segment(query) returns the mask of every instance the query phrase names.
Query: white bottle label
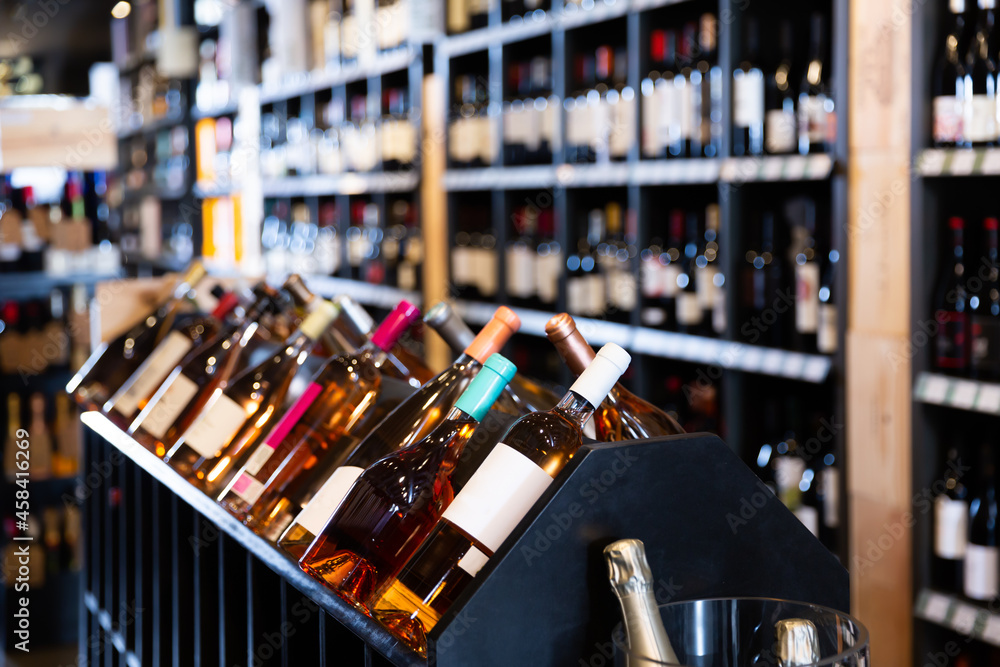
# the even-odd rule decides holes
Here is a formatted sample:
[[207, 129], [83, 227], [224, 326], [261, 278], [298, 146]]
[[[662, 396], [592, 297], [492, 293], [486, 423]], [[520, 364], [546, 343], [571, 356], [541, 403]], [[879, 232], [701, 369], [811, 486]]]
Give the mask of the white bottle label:
[[584, 295], [587, 301], [586, 314], [596, 317], [604, 314], [607, 305], [605, 279], [603, 275], [596, 273], [592, 273], [586, 280], [586, 286], [584, 289]]
[[767, 111], [765, 122], [765, 148], [769, 153], [776, 154], [795, 152], [797, 139], [796, 119], [794, 112], [778, 109]]
[[126, 416], [131, 416], [137, 409], [140, 401], [152, 395], [168, 375], [192, 347], [192, 342], [188, 337], [177, 331], [171, 331], [136, 371], [131, 380], [131, 384], [115, 401], [113, 409]]
[[680, 115], [679, 96], [671, 80], [662, 79], [657, 81], [654, 90], [658, 115], [656, 126], [658, 151], [662, 151], [664, 147], [670, 144], [678, 138], [681, 119]]
[[264, 487], [262, 483], [244, 471], [235, 479], [230, 488], [235, 495], [250, 505], [252, 505], [259, 499]]
[[681, 273], [679, 264], [672, 262], [662, 267], [660, 274], [662, 281], [662, 287], [661, 292], [664, 297], [671, 298], [675, 297], [679, 290], [677, 283], [677, 278]]
[[660, 275], [662, 266], [656, 256], [642, 261], [640, 267], [640, 275], [642, 295], [648, 298], [655, 298], [661, 295], [663, 288], [663, 282]]
[[966, 596], [978, 600], [988, 600], [997, 597], [1000, 592], [998, 588], [998, 571], [1000, 571], [1000, 550], [996, 547], [985, 546], [969, 543], [966, 548], [964, 567], [964, 591]]
[[215, 458], [225, 446], [229, 444], [240, 428], [246, 421], [248, 417], [243, 407], [223, 393], [206, 410], [183, 436], [184, 443], [193, 449], [201, 456], [207, 458]]
[[612, 119], [613, 125], [609, 142], [609, 150], [612, 157], [624, 158], [635, 142], [635, 101], [634, 97], [628, 101], [622, 98], [613, 107]]
[[643, 157], [657, 157], [661, 149], [658, 130], [658, 98], [654, 89], [642, 96], [641, 115], [641, 146]]
[[696, 288], [699, 304], [701, 308], [707, 310], [713, 308], [719, 295], [719, 289], [715, 284], [715, 280], [719, 270], [711, 263], [704, 267], [697, 267], [695, 276]]
[[468, 269], [471, 251], [469, 247], [465, 246], [454, 246], [451, 252], [451, 266], [452, 274], [451, 279], [453, 284], [460, 287], [467, 286], [470, 282], [468, 277], [470, 273]]
[[141, 427], [157, 439], [163, 438], [168, 430], [175, 422], [177, 418], [199, 391], [197, 384], [181, 373], [177, 373], [166, 390], [153, 405], [151, 410], [141, 422]]
[[417, 269], [416, 265], [408, 261], [402, 261], [397, 268], [397, 286], [401, 289], [411, 291], [415, 290], [417, 286]]
[[725, 294], [723, 288], [718, 288], [718, 295], [712, 310], [712, 326], [715, 333], [721, 335], [726, 332], [727, 324]]
[[679, 128], [681, 138], [689, 138], [693, 136], [695, 127], [694, 120], [694, 87], [691, 82], [682, 76], [675, 76], [674, 81], [677, 95], [676, 102], [678, 106], [679, 116], [680, 121]]
[[243, 468], [243, 472], [249, 475], [254, 476], [258, 474], [260, 470], [276, 451], [268, 443], [262, 443], [253, 453], [248, 459]]
[[696, 293], [685, 291], [678, 291], [676, 298], [676, 314], [677, 322], [682, 325], [698, 325], [702, 320], [703, 316], [703, 312]]
[[[553, 480], [543, 469], [519, 452], [500, 442], [490, 454], [443, 514], [444, 518], [477, 540], [492, 552], [496, 551], [538, 499]], [[474, 576], [485, 561], [477, 563], [466, 563], [468, 573]]]
[[764, 79], [762, 71], [758, 69], [752, 69], [746, 73], [740, 71], [735, 74], [733, 83], [734, 109], [734, 124], [738, 127], [749, 127], [763, 123], [764, 119]]
[[588, 282], [585, 277], [572, 277], [567, 280], [567, 308], [570, 313], [576, 314], [585, 315], [588, 297], [586, 293]]
[[944, 143], [953, 143], [961, 141], [963, 137], [963, 129], [962, 106], [961, 100], [955, 96], [936, 96], [933, 101], [933, 138], [935, 142]]
[[968, 523], [969, 507], [965, 501], [952, 499], [943, 495], [935, 500], [934, 513], [934, 552], [937, 557], [956, 560], [964, 558], [966, 553], [968, 537]]
[[484, 297], [491, 297], [496, 294], [499, 280], [497, 267], [498, 259], [498, 254], [493, 249], [481, 248], [476, 250], [474, 266], [475, 270], [474, 275], [480, 291]]
[[824, 95], [815, 95], [811, 96], [802, 94], [799, 98], [799, 134], [807, 136], [810, 143], [821, 143], [827, 140], [828, 134], [827, 120], [828, 116], [826, 105], [828, 98]]
[[638, 303], [638, 291], [635, 277], [626, 266], [613, 267], [608, 274], [608, 295], [610, 303], [620, 310], [628, 312], [634, 309]]
[[818, 536], [819, 532], [819, 513], [816, 508], [806, 505], [802, 505], [793, 512], [800, 521], [814, 536]]
[[824, 490], [823, 521], [824, 525], [829, 528], [837, 528], [840, 524], [840, 477], [838, 469], [834, 467], [827, 467], [823, 469], [821, 482]]
[[819, 277], [819, 265], [815, 262], [807, 262], [801, 265], [796, 265], [796, 309], [795, 318], [797, 331], [801, 333], [817, 333], [819, 320], [819, 303], [818, 299]]
[[536, 260], [537, 255], [527, 244], [517, 243], [507, 248], [506, 254], [507, 288], [509, 295], [520, 298], [527, 298], [534, 295], [536, 284]]
[[298, 515], [294, 521], [314, 535], [318, 535], [324, 528], [352, 487], [354, 483], [365, 469], [354, 466], [341, 466], [334, 471], [329, 478]]
[[558, 296], [558, 281], [565, 261], [560, 251], [551, 252], [549, 254], [537, 257], [536, 262], [538, 278], [537, 283], [537, 295], [544, 303], [555, 303]]
[[838, 348], [837, 329], [837, 310], [835, 305], [824, 303], [819, 305], [819, 323], [817, 335], [817, 347], [819, 352], [826, 354], [831, 354], [836, 352]]
[[996, 140], [998, 136], [996, 115], [997, 111], [995, 97], [986, 95], [973, 95], [967, 109], [964, 126], [965, 140], [971, 142], [986, 142]]

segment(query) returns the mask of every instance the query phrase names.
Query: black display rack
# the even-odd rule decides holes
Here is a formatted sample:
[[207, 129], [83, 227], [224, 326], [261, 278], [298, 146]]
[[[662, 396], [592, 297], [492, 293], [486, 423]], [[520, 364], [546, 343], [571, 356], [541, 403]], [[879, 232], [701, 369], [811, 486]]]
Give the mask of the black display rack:
[[86, 455], [87, 485], [82, 494], [87, 545], [83, 597], [87, 610], [81, 621], [81, 635], [101, 639], [80, 645], [89, 665], [399, 665], [404, 666], [575, 665], [588, 662], [608, 642], [619, 619], [618, 606], [607, 583], [602, 547], [616, 539], [634, 536], [644, 540], [661, 601], [747, 595], [803, 600], [845, 610], [849, 608], [848, 574], [717, 436], [694, 434], [647, 441], [585, 445], [429, 636], [429, 658], [423, 659], [299, 569], [294, 561], [259, 537], [100, 414], [91, 412], [82, 417], [90, 430]]

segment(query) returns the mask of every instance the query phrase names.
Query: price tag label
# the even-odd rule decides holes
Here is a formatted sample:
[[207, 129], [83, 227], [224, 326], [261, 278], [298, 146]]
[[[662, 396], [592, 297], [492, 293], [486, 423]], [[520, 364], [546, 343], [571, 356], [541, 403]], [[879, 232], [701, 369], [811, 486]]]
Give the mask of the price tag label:
[[994, 413], [1000, 413], [1000, 385], [990, 384], [984, 384], [979, 387], [979, 391], [976, 403], [976, 409], [983, 412]]
[[924, 402], [939, 404], [945, 404], [951, 383], [947, 378], [936, 375], [925, 375], [923, 379], [923, 384], [922, 389], [918, 392]]
[[780, 375], [784, 364], [783, 353], [777, 350], [769, 350], [764, 354], [761, 367], [763, 372], [774, 375]]
[[928, 592], [925, 603], [923, 607], [923, 615], [925, 619], [943, 624], [947, 619], [951, 603], [949, 598], [938, 593]]
[[980, 171], [985, 174], [1000, 174], [1000, 150], [992, 149], [987, 149], [984, 154]]
[[952, 405], [965, 409], [972, 409], [976, 402], [978, 390], [978, 385], [973, 382], [962, 380], [955, 382], [950, 401]]
[[918, 168], [920, 173], [924, 175], [933, 176], [939, 175], [942, 173], [947, 153], [941, 150], [932, 149], [926, 150], [920, 155]]
[[761, 366], [763, 355], [762, 351], [757, 348], [749, 347], [744, 350], [743, 358], [739, 361], [738, 366], [743, 369], [749, 371], [757, 371]]
[[817, 154], [809, 157], [809, 162], [808, 173], [811, 178], [823, 178], [832, 170], [832, 160], [829, 155], [821, 154]]
[[789, 353], [785, 355], [783, 373], [786, 377], [797, 378], [802, 376], [805, 365], [806, 359], [804, 355], [796, 353]]
[[761, 176], [762, 180], [771, 181], [776, 181], [781, 179], [784, 166], [784, 160], [780, 158], [765, 158]]
[[792, 156], [787, 159], [785, 173], [785, 178], [788, 180], [800, 180], [804, 178], [808, 162], [804, 156]]
[[806, 363], [802, 375], [803, 379], [813, 382], [821, 382], [826, 376], [829, 371], [830, 364], [830, 360], [820, 357], [812, 357]]
[[963, 150], [954, 152], [951, 164], [950, 172], [955, 175], [966, 175], [971, 174], [974, 169], [977, 155], [975, 151], [971, 150]]
[[964, 603], [956, 603], [952, 614], [951, 625], [954, 630], [965, 635], [971, 635], [975, 627], [977, 618], [979, 613], [978, 609]]
[[990, 615], [987, 619], [984, 627], [980, 634], [982, 639], [996, 646], [1000, 646], [1000, 616], [996, 615]]

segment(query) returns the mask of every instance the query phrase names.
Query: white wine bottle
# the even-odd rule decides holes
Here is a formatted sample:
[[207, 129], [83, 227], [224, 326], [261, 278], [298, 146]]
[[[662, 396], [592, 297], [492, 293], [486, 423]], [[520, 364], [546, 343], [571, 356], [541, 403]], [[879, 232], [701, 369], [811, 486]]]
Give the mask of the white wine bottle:
[[643, 542], [637, 539], [624, 539], [612, 543], [604, 549], [611, 586], [621, 605], [628, 645], [628, 667], [650, 666], [665, 664], [680, 664], [665, 630], [653, 592], [653, 579], [647, 559]]

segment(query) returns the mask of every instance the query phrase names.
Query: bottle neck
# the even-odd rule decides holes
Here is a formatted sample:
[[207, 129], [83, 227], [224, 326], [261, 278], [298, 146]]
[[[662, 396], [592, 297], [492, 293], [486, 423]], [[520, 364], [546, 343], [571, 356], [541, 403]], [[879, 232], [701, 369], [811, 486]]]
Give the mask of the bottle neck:
[[553, 409], [575, 424], [582, 429], [587, 420], [593, 415], [596, 408], [580, 395], [570, 390], [559, 402]]
[[676, 662], [676, 656], [671, 660], [672, 649], [664, 631], [658, 608], [651, 591], [647, 590], [627, 594], [619, 592], [618, 596], [622, 609], [629, 650], [631, 654], [659, 662]]

